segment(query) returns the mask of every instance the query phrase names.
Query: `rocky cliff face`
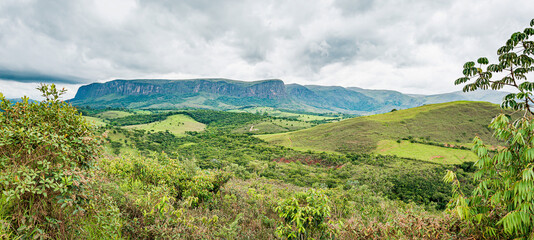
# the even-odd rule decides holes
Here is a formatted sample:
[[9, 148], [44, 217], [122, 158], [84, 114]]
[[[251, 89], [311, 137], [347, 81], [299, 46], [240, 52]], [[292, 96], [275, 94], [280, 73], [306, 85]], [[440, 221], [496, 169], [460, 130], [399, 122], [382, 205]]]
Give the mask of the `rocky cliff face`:
[[116, 80], [104, 83], [95, 83], [80, 87], [74, 99], [69, 100], [73, 105], [97, 107], [152, 108], [161, 109], [202, 108], [224, 110], [253, 106], [262, 106], [305, 111], [326, 112], [339, 112], [366, 115], [370, 114], [388, 112], [392, 109], [402, 109], [419, 106], [424, 104], [457, 100], [468, 100], [487, 101], [496, 98], [499, 102], [505, 92], [492, 92], [487, 94], [459, 93], [453, 93], [427, 96], [423, 95], [410, 95], [388, 90], [372, 90], [357, 88], [347, 88], [336, 86], [320, 86], [291, 84], [285, 85], [283, 81], [275, 79], [249, 82], [224, 79], [198, 79], [176, 80], [141, 79], [137, 80]]
[[116, 80], [104, 83], [95, 83], [80, 87], [75, 97], [76, 100], [92, 98], [96, 98], [108, 95], [122, 96], [143, 95], [156, 95], [160, 94], [167, 95], [175, 95], [177, 96], [194, 93], [207, 93], [241, 98], [242, 97], [250, 97], [274, 99], [287, 98], [284, 82], [280, 80], [267, 80], [252, 82], [247, 82], [235, 81], [224, 79], [194, 79], [192, 80]]

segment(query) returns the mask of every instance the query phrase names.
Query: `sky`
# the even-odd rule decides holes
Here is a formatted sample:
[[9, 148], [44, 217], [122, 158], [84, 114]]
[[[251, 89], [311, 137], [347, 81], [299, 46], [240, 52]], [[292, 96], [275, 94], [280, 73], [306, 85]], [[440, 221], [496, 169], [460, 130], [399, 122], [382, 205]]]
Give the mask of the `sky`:
[[224, 1], [202, 0], [48, 0], [0, 0], [0, 92], [9, 98], [27, 96], [39, 100], [39, 94], [35, 88], [41, 83], [54, 83], [68, 90], [66, 98], [73, 98], [79, 86], [95, 82], [103, 82], [115, 79], [156, 78], [175, 79], [198, 78], [225, 78], [248, 81], [264, 79], [281, 79], [285, 82], [306, 85], [330, 85], [395, 90], [406, 93], [427, 94], [441, 93], [461, 90], [452, 83], [460, 76], [463, 63], [483, 56], [496, 60], [496, 51], [514, 32], [523, 30], [534, 16], [534, 3], [530, 0], [342, 0], [263, 0], [230, 0]]

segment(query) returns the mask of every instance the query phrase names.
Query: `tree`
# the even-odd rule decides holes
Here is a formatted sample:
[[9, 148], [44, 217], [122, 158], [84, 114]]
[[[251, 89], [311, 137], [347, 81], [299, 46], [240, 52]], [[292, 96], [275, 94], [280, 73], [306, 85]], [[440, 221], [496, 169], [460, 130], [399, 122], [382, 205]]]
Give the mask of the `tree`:
[[[477, 60], [478, 66], [472, 61], [465, 63], [463, 67], [463, 77], [456, 80], [455, 85], [467, 83], [463, 88], [464, 92], [489, 89], [498, 90], [506, 86], [514, 87], [518, 92], [509, 94], [503, 99], [501, 107], [525, 112], [522, 116], [515, 120], [509, 115], [501, 114], [493, 119], [490, 126], [495, 131], [495, 137], [504, 142], [505, 146], [493, 154], [480, 138], [475, 137], [473, 149], [480, 159], [474, 164], [477, 169], [474, 175], [474, 180], [479, 184], [470, 196], [466, 196], [460, 189], [460, 183], [453, 172], [448, 172], [444, 180], [453, 184], [453, 197], [449, 205], [460, 218], [470, 223], [483, 238], [509, 238], [534, 239], [534, 125], [533, 110], [534, 102], [532, 96], [534, 88], [534, 83], [527, 81], [527, 74], [534, 71], [534, 42], [529, 40], [530, 36], [534, 35], [534, 18], [524, 31], [513, 33], [507, 43], [497, 50], [498, 63], [490, 64], [488, 58], [482, 57]], [[495, 80], [495, 75], [501, 75], [499, 79]]]

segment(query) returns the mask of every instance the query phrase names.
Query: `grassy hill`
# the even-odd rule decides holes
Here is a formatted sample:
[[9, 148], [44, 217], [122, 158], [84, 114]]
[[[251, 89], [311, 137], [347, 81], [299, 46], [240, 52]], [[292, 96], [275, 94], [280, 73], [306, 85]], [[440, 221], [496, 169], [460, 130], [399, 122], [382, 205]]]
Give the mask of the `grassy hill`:
[[[354, 118], [338, 122], [325, 124], [295, 132], [258, 136], [261, 138], [272, 143], [304, 150], [328, 151], [333, 152], [378, 152], [382, 154], [394, 154], [412, 156], [413, 152], [406, 149], [421, 148], [416, 142], [425, 142], [440, 143], [457, 146], [470, 146], [472, 139], [476, 135], [491, 144], [497, 144], [488, 126], [492, 118], [502, 111], [498, 105], [485, 102], [477, 102], [460, 101], [447, 103], [434, 104], [382, 114]], [[473, 157], [463, 154], [468, 151], [457, 149], [449, 149], [453, 152], [449, 156], [456, 155], [459, 159]], [[434, 154], [435, 149], [428, 149], [426, 155], [417, 157], [427, 159], [429, 154]], [[411, 140], [411, 142], [394, 144], [390, 141], [396, 141], [402, 139]], [[442, 159], [438, 153], [429, 157]]]
[[196, 121], [189, 116], [181, 114], [173, 115], [168, 117], [164, 120], [150, 123], [126, 126], [123, 128], [135, 129], [158, 132], [164, 131], [168, 131], [171, 133], [178, 135], [184, 135], [186, 131], [202, 131], [207, 126], [204, 124]]

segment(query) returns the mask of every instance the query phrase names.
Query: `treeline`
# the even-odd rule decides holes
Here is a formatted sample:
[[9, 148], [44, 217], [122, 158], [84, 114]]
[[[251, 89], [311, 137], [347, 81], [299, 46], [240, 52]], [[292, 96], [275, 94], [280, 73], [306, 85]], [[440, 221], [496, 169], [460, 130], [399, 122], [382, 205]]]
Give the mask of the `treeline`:
[[129, 109], [125, 108], [114, 108], [110, 107], [106, 108], [93, 108], [86, 106], [79, 106], [81, 107], [76, 107], [78, 112], [82, 114], [84, 116], [93, 116], [103, 112], [115, 110], [116, 111], [133, 112]]
[[164, 120], [169, 116], [176, 115], [174, 114], [178, 114], [181, 112], [164, 112], [164, 113], [142, 114], [131, 115], [129, 116], [118, 118], [113, 119], [109, 119], [111, 125], [118, 126], [124, 126], [141, 124], [145, 124]]
[[159, 112], [148, 114], [138, 114], [109, 120], [110, 125], [117, 126], [124, 126], [150, 123], [164, 120], [168, 117], [173, 115], [182, 114], [189, 116], [194, 119], [194, 120], [208, 125], [208, 129], [215, 130], [232, 130], [245, 124], [267, 119], [285, 119], [287, 118], [272, 117], [250, 113], [240, 112], [230, 112], [210, 110], [178, 110], [180, 111]]
[[310, 112], [304, 111], [295, 110], [285, 109], [277, 109], [280, 111], [290, 113], [298, 114], [311, 115], [327, 117], [331, 117], [348, 118], [352, 118], [360, 116], [361, 115], [353, 114], [337, 113], [333, 112], [323, 113]]

